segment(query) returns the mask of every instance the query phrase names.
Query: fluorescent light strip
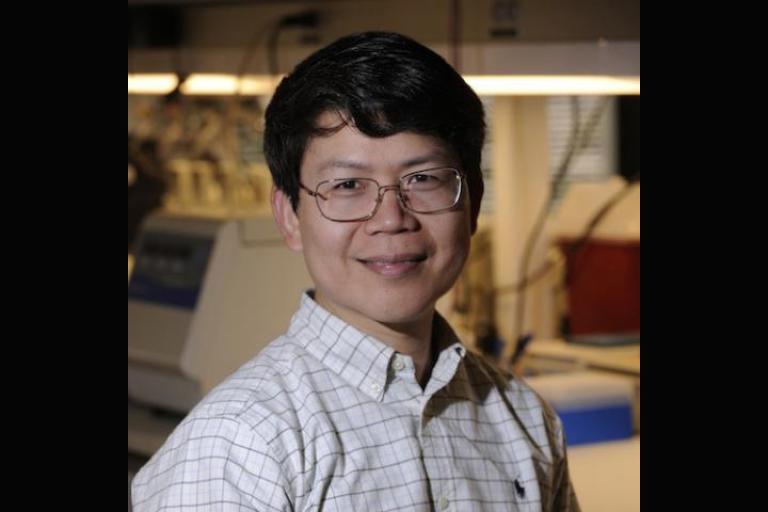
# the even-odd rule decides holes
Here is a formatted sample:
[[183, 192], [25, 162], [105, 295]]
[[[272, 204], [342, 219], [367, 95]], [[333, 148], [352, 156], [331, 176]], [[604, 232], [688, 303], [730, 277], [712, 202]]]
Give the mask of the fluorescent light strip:
[[239, 78], [235, 75], [217, 74], [193, 74], [181, 85], [181, 91], [188, 95], [232, 95], [239, 94], [249, 96], [267, 95], [272, 94], [281, 77], [276, 79], [269, 75], [249, 75]]
[[548, 76], [503, 75], [494, 76], [486, 75], [482, 76], [464, 76], [467, 82], [480, 96], [547, 95], [640, 95], [640, 77], [584, 76], [560, 76], [556, 75]]
[[271, 95], [277, 87], [284, 75], [274, 77], [270, 75], [248, 75], [243, 77], [240, 83], [240, 94], [245, 96], [250, 95]]
[[178, 77], [174, 74], [128, 74], [128, 94], [159, 95], [164, 95], [173, 91], [178, 86]]
[[235, 75], [217, 74], [194, 74], [189, 76], [180, 88], [181, 92], [187, 95], [233, 95], [237, 92], [239, 85], [239, 80]]
[[[503, 75], [464, 76], [470, 86], [481, 96], [517, 96], [566, 95], [640, 95], [640, 77], [588, 76], [567, 76], [555, 75], [547, 76]], [[248, 75], [240, 79], [235, 75], [219, 74], [193, 74], [181, 85], [181, 92], [188, 95], [201, 95], [222, 96], [238, 94], [250, 96], [271, 94], [282, 77], [272, 77], [268, 75]], [[166, 94], [172, 91], [178, 83], [175, 75], [129, 75], [129, 94]]]

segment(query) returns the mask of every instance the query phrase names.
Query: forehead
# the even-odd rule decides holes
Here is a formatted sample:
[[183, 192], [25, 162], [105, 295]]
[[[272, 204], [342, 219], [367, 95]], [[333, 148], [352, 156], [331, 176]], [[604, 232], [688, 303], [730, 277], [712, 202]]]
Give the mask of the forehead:
[[341, 128], [329, 135], [309, 138], [302, 163], [302, 176], [325, 175], [341, 169], [362, 172], [399, 172], [412, 169], [457, 165], [455, 154], [446, 144], [436, 137], [412, 132], [402, 132], [391, 136], [379, 138], [367, 136], [345, 121], [339, 114], [326, 112], [318, 118], [317, 125], [322, 128]]

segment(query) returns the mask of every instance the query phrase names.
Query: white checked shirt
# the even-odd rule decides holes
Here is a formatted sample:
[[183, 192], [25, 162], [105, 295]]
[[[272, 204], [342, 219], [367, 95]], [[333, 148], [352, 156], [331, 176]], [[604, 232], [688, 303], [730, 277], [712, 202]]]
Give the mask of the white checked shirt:
[[524, 384], [504, 374], [463, 347], [445, 321], [436, 314], [435, 333], [439, 355], [425, 390], [416, 381], [413, 361], [327, 312], [305, 294], [287, 332], [214, 390], [189, 415], [133, 481], [134, 511], [332, 511], [355, 512], [413, 511], [552, 511], [579, 510], [569, 479], [561, 425], [554, 413]]

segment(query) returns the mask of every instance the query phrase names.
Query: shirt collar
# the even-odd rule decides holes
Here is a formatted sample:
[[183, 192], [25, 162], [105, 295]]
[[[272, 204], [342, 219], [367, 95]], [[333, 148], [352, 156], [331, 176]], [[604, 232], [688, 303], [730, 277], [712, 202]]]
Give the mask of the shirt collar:
[[[395, 354], [395, 350], [379, 340], [357, 329], [329, 312], [312, 299], [310, 292], [305, 292], [302, 296], [299, 309], [292, 318], [289, 334], [295, 337], [308, 352], [350, 384], [377, 401], [382, 401], [387, 385], [389, 370]], [[466, 349], [461, 343], [455, 333], [442, 316], [436, 313], [433, 334], [438, 343], [437, 351], [441, 362], [445, 353], [455, 352], [460, 360], [466, 356]]]

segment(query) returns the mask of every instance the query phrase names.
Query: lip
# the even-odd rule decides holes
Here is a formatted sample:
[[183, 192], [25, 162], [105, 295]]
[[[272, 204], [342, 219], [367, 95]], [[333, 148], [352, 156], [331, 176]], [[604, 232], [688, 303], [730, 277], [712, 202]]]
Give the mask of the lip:
[[381, 276], [389, 278], [396, 278], [404, 276], [409, 273], [418, 268], [427, 258], [427, 254], [411, 253], [412, 254], [380, 255], [358, 259], [366, 268]]
[[361, 258], [358, 260], [364, 263], [370, 263], [393, 264], [411, 262], [415, 262], [420, 263], [427, 259], [427, 255], [424, 253], [402, 253], [404, 254], [386, 255], [379, 255]]

